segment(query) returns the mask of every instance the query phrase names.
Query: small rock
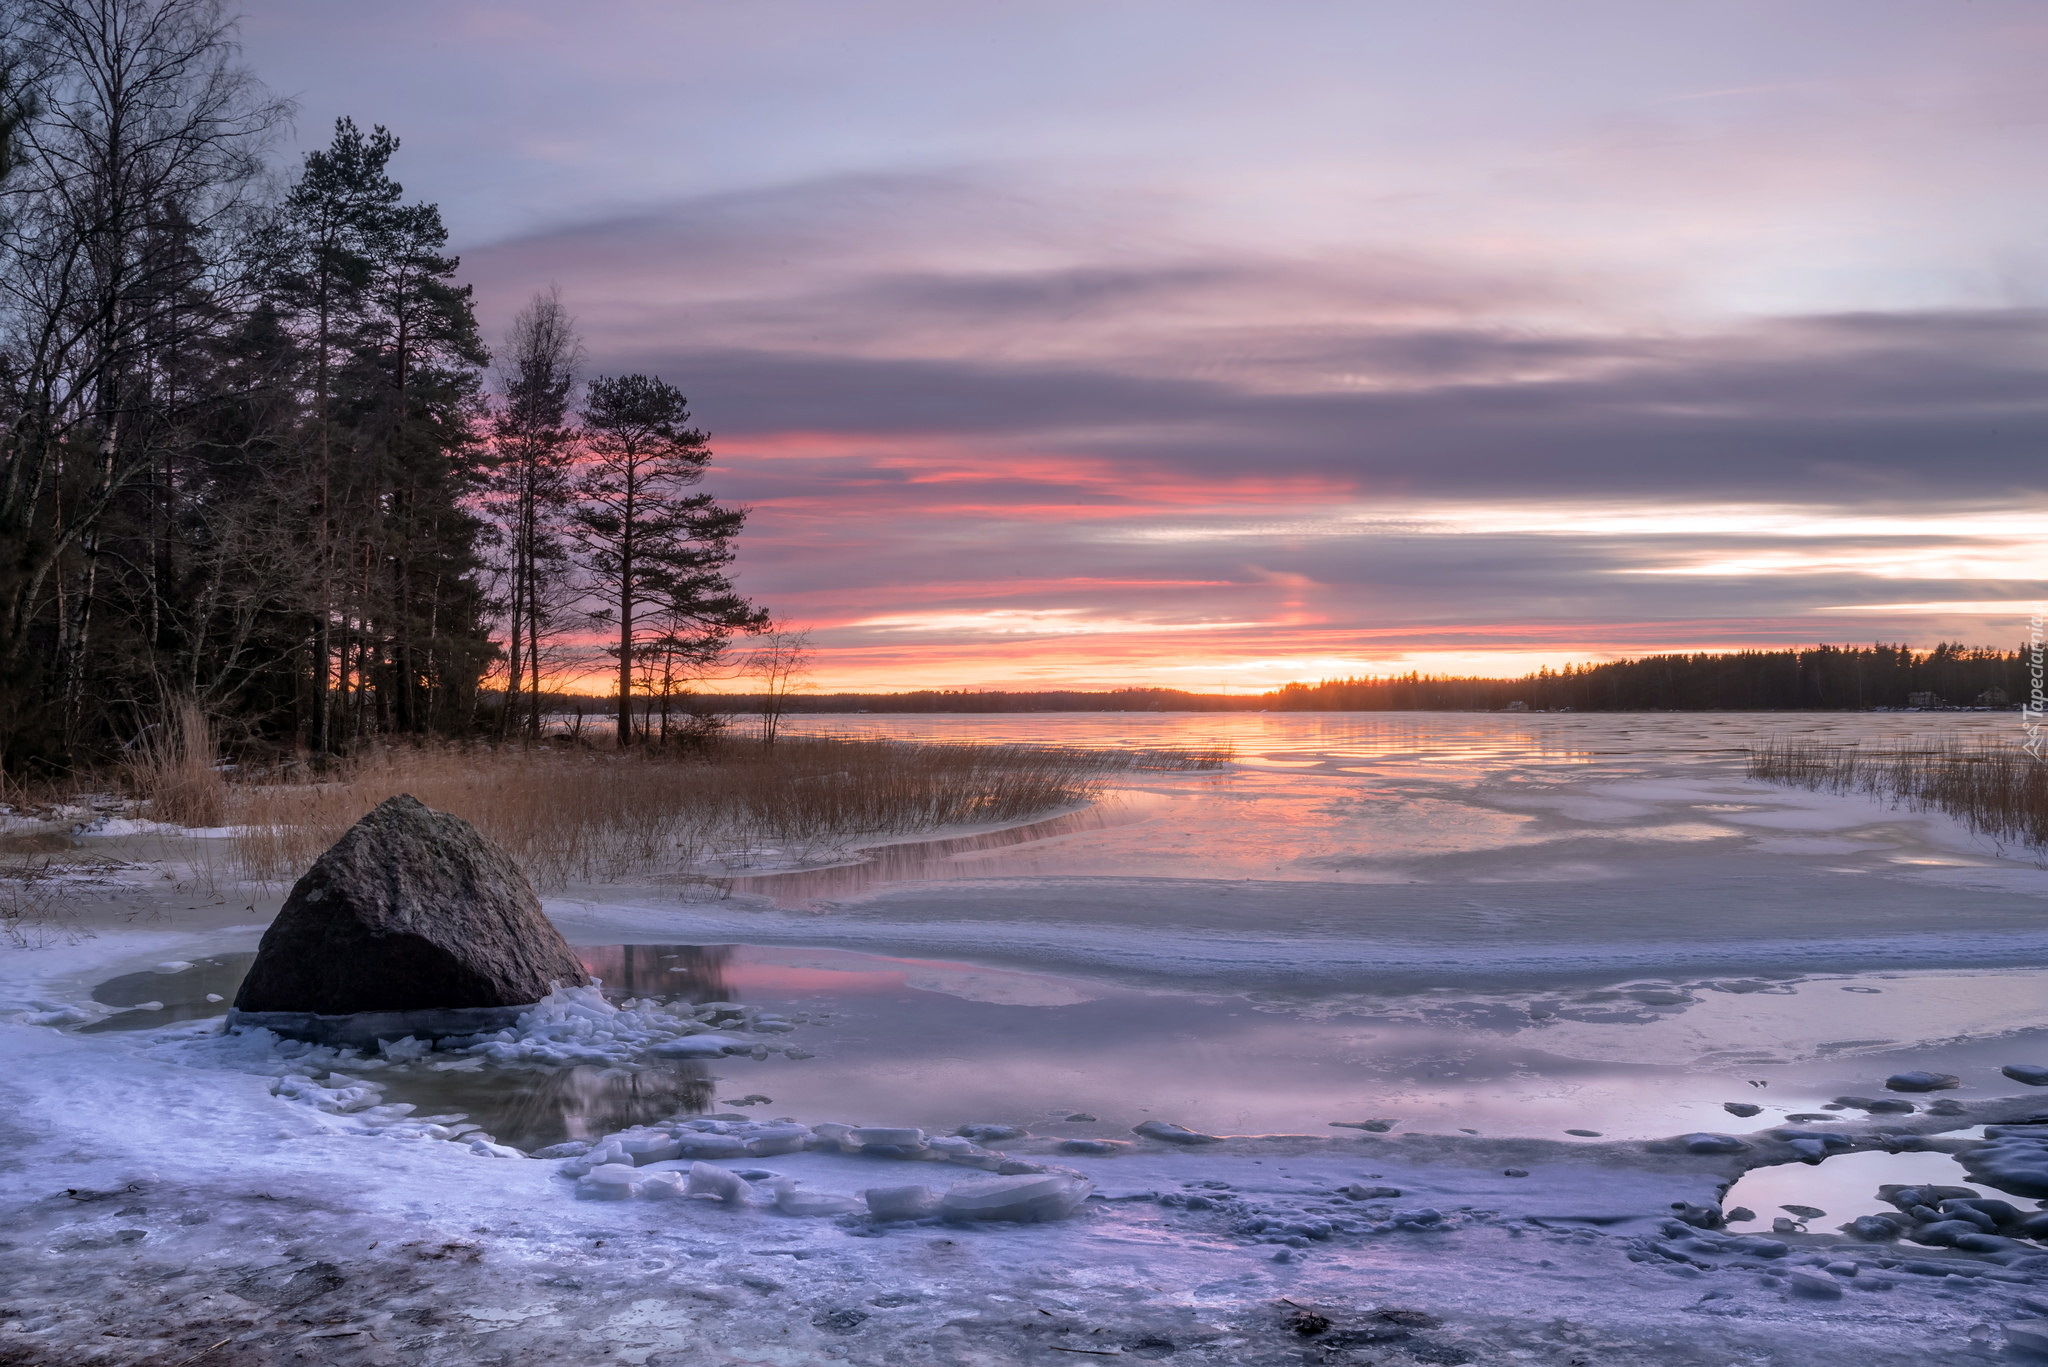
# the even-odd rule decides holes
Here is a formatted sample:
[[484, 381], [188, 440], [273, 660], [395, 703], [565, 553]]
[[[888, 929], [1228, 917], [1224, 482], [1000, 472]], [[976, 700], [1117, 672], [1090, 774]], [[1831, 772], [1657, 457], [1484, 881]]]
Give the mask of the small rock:
[[1588, 1129], [1580, 1129], [1574, 1128], [1563, 1132], [1569, 1135], [1579, 1137], [1602, 1137], [1602, 1132], [1595, 1131]]
[[1792, 1204], [1783, 1204], [1780, 1208], [1795, 1216], [1805, 1219], [1823, 1218], [1827, 1212], [1822, 1209], [1806, 1205]]
[[1079, 1111], [1068, 1114], [1065, 1118], [1066, 1123], [1097, 1123], [1097, 1117], [1089, 1113]]
[[1742, 1102], [1727, 1102], [1722, 1104], [1724, 1110], [1733, 1115], [1742, 1118], [1748, 1118], [1760, 1114], [1763, 1108], [1757, 1104]]
[[1743, 1222], [1752, 1221], [1757, 1218], [1755, 1212], [1746, 1207], [1739, 1206], [1726, 1210], [1725, 1219], [1730, 1222]]
[[1960, 1080], [1957, 1076], [1920, 1070], [1914, 1070], [1894, 1074], [1887, 1078], [1885, 1084], [1887, 1089], [1900, 1092], [1921, 1093], [1953, 1089], [1960, 1086]]
[[1374, 1133], [1385, 1133], [1390, 1131], [1399, 1123], [1397, 1119], [1387, 1118], [1376, 1118], [1363, 1121], [1351, 1121], [1327, 1122], [1333, 1127], [1351, 1128]]
[[1520, 1168], [1508, 1168], [1503, 1170], [1503, 1175], [1512, 1178], [1523, 1178], [1529, 1175], [1528, 1171]]
[[1389, 1186], [1358, 1184], [1351, 1184], [1339, 1189], [1342, 1194], [1354, 1200], [1383, 1200], [1398, 1199], [1403, 1194], [1401, 1189]]
[[2002, 1067], [2001, 1072], [2006, 1077], [2030, 1086], [2048, 1086], [2048, 1066], [2025, 1064], [2012, 1064]]
[[1926, 1109], [1929, 1114], [1947, 1116], [1966, 1115], [1967, 1107], [1960, 1101], [1953, 1098], [1940, 1098], [1929, 1103]]

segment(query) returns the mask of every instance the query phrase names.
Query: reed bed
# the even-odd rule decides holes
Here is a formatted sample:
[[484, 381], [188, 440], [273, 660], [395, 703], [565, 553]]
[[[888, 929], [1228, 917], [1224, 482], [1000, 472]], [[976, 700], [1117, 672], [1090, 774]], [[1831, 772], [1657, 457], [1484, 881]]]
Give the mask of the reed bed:
[[1951, 743], [1933, 747], [1893, 746], [1873, 749], [1799, 741], [1775, 741], [1749, 751], [1749, 777], [1819, 791], [1868, 794], [1912, 810], [1933, 810], [1957, 817], [1974, 831], [2002, 842], [2048, 849], [2048, 765], [2015, 745]]
[[279, 782], [254, 778], [226, 786], [226, 823], [236, 830], [226, 843], [230, 877], [269, 883], [289, 882], [352, 823], [389, 795], [409, 793], [432, 807], [462, 816], [511, 853], [543, 887], [644, 875], [688, 875], [744, 866], [768, 846], [804, 854], [829, 850], [866, 835], [918, 833], [948, 826], [1012, 822], [1086, 802], [1119, 770], [1216, 768], [1225, 758], [1215, 751], [1115, 751], [1041, 746], [910, 743], [887, 740], [785, 735], [773, 746], [724, 738], [689, 752], [606, 752], [568, 744], [542, 748], [451, 746], [388, 749], [356, 759], [315, 781]]
[[218, 765], [217, 739], [210, 719], [196, 701], [186, 700], [171, 706], [162, 722], [143, 733], [127, 766], [127, 786], [149, 802], [154, 819], [194, 827], [214, 827], [225, 823], [229, 802], [228, 784]]

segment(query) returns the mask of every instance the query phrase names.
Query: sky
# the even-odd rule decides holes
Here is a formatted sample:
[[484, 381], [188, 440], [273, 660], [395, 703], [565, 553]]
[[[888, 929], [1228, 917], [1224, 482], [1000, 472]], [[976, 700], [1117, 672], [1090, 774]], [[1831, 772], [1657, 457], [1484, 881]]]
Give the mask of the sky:
[[393, 128], [407, 191], [442, 205], [489, 337], [550, 284], [580, 321], [593, 373], [654, 372], [683, 387], [719, 455], [706, 487], [754, 510], [738, 558], [741, 587], [815, 644], [822, 689], [1177, 687], [1242, 693], [1294, 680], [1420, 672], [1497, 674], [1644, 652], [1882, 641], [2017, 644], [2048, 568], [2048, 7], [2035, 0], [1241, 0], [1022, 0], [998, 5], [878, 0], [250, 0], [241, 30], [251, 66], [300, 108], [284, 157], [324, 143], [338, 114]]

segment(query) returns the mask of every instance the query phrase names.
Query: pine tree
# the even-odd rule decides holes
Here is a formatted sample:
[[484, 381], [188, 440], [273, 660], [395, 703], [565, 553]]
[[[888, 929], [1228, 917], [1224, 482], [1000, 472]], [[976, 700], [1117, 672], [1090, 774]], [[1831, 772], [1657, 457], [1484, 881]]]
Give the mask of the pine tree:
[[591, 459], [578, 486], [571, 528], [604, 606], [592, 616], [613, 629], [616, 643], [607, 651], [617, 659], [617, 741], [621, 747], [634, 743], [633, 700], [638, 669], [653, 663], [673, 681], [678, 671], [701, 670], [717, 660], [734, 631], [758, 631], [768, 626], [768, 615], [741, 597], [725, 571], [733, 557], [730, 543], [744, 527], [746, 511], [718, 504], [709, 494], [684, 492], [700, 482], [711, 455], [707, 435], [688, 426], [690, 415], [682, 392], [656, 377], [635, 374], [595, 379], [590, 386], [582, 423]]
[[492, 424], [493, 511], [498, 521], [506, 599], [503, 618], [507, 631], [507, 682], [500, 734], [519, 728], [536, 740], [541, 732], [543, 657], [568, 608], [567, 555], [561, 532], [570, 493], [569, 473], [574, 435], [567, 424], [569, 402], [582, 356], [581, 344], [556, 290], [539, 292], [515, 319], [506, 337], [502, 402]]
[[340, 569], [337, 563], [335, 387], [339, 363], [366, 325], [366, 309], [379, 246], [403, 190], [385, 171], [399, 140], [381, 125], [365, 136], [351, 118], [339, 118], [329, 147], [306, 155], [302, 173], [286, 196], [271, 234], [269, 267], [279, 307], [301, 320], [311, 361], [311, 438], [314, 449], [310, 547], [315, 567], [309, 641], [308, 741], [316, 752], [332, 749], [336, 740], [331, 711], [336, 660], [333, 636]]

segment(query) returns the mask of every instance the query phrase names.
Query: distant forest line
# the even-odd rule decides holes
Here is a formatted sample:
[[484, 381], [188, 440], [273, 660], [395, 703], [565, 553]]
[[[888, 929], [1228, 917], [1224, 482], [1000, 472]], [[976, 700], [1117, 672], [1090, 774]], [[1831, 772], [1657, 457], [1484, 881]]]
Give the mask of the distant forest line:
[[[1857, 710], [1881, 707], [2011, 705], [2031, 696], [2028, 652], [1943, 643], [1922, 652], [1902, 645], [1832, 646], [1766, 651], [1672, 654], [1546, 669], [1512, 679], [1422, 675], [1296, 683], [1257, 695], [1222, 695], [1153, 688], [1039, 692], [946, 690], [796, 695], [780, 702], [786, 713], [840, 712], [1305, 711], [1502, 710], [1519, 703], [1532, 710], [1645, 711]], [[725, 713], [756, 710], [760, 700], [744, 693], [701, 696], [696, 705]]]

